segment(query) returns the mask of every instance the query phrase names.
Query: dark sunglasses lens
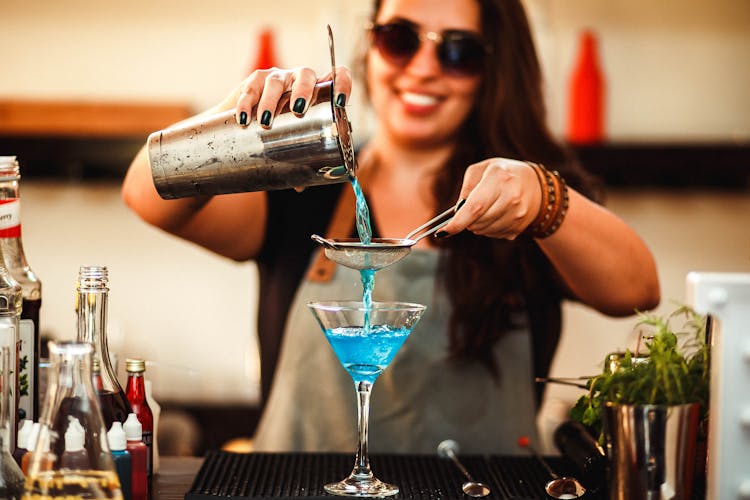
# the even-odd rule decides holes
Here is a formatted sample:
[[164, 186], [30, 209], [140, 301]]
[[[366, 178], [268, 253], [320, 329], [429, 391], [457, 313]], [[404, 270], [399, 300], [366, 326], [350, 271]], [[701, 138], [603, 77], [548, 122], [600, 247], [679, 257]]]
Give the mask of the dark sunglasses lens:
[[484, 46], [480, 40], [475, 37], [465, 34], [446, 34], [442, 43], [439, 48], [439, 58], [445, 70], [452, 73], [463, 75], [474, 75], [479, 73], [482, 69], [486, 52]]
[[397, 64], [406, 64], [411, 57], [417, 52], [420, 42], [418, 34], [410, 26], [399, 24], [377, 25], [373, 30], [374, 44], [378, 49], [383, 57]]

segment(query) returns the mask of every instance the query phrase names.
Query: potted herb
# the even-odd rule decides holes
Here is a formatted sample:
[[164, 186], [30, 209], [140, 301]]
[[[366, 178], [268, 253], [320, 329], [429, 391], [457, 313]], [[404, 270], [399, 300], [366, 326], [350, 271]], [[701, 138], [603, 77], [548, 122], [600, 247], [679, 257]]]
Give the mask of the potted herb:
[[[626, 351], [614, 368], [606, 367], [603, 373], [587, 380], [588, 393], [581, 397], [571, 411], [571, 418], [584, 424], [600, 436], [600, 443], [605, 444], [610, 466], [609, 481], [611, 498], [648, 498], [655, 494], [662, 498], [689, 498], [696, 455], [704, 456], [705, 448], [696, 454], [696, 443], [705, 443], [706, 420], [708, 415], [709, 365], [709, 347], [706, 341], [706, 319], [684, 305], [665, 318], [641, 313], [638, 325], [650, 330], [643, 334], [645, 351], [636, 353]], [[679, 319], [683, 320], [680, 329], [674, 326]]]

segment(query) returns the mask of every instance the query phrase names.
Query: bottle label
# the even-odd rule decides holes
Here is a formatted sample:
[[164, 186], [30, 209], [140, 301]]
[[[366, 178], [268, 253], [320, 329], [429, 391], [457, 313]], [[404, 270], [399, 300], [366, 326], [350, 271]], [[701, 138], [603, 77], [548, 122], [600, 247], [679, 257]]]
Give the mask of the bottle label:
[[23, 419], [29, 419], [36, 420], [36, 415], [33, 414], [33, 398], [35, 383], [33, 365], [35, 357], [34, 326], [33, 320], [28, 319], [24, 319], [20, 321], [19, 335], [21, 344], [19, 358], [19, 398], [18, 405], [19, 421]]
[[21, 236], [20, 200], [19, 198], [10, 198], [8, 199], [0, 200], [0, 237], [5, 238], [17, 238]]

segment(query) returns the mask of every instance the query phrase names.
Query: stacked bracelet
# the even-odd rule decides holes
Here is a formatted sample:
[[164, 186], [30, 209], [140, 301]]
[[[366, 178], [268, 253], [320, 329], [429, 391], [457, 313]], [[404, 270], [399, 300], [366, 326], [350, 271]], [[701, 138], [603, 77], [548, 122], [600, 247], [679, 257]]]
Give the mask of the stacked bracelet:
[[562, 223], [567, 212], [569, 202], [567, 184], [557, 171], [550, 171], [541, 165], [533, 162], [527, 162], [534, 170], [539, 181], [542, 195], [539, 212], [533, 222], [528, 226], [527, 231], [533, 238], [546, 238], [555, 233]]

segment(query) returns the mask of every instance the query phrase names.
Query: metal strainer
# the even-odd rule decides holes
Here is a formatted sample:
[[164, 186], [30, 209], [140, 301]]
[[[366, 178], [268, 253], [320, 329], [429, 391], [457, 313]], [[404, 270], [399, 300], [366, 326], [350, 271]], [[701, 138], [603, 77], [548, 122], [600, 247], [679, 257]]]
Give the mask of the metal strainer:
[[425, 237], [434, 234], [448, 224], [454, 215], [466, 201], [462, 198], [455, 206], [438, 215], [412, 231], [403, 238], [373, 238], [369, 244], [364, 244], [357, 238], [346, 238], [330, 239], [314, 234], [310, 237], [324, 247], [325, 255], [331, 260], [343, 266], [358, 270], [378, 270], [394, 264], [408, 255], [412, 246]]

